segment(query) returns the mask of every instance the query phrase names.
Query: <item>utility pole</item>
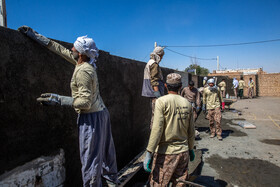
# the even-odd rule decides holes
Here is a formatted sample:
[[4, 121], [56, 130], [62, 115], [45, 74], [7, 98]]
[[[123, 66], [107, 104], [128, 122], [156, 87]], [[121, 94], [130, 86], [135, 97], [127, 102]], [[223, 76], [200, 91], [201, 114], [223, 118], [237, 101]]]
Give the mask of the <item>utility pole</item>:
[[157, 46], [157, 42], [154, 43], [154, 48], [158, 47]]
[[219, 71], [219, 56], [217, 56], [217, 71]]
[[0, 26], [8, 27], [7, 26], [7, 20], [6, 11], [6, 7], [5, 0], [0, 0]]

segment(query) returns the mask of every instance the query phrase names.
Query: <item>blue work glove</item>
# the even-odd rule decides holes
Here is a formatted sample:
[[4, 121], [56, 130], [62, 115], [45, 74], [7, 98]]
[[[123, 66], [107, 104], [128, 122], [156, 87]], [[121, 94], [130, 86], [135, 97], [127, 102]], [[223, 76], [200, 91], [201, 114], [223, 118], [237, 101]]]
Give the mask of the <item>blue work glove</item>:
[[68, 106], [72, 106], [74, 99], [71, 97], [63, 96], [57, 95], [59, 94], [49, 93], [45, 93], [40, 95], [42, 96], [38, 98], [37, 97], [37, 101], [44, 105], [55, 105]]
[[159, 91], [154, 91], [154, 96], [158, 98], [162, 96], [161, 95]]
[[203, 104], [202, 109], [205, 113], [206, 110], [206, 104]]
[[196, 108], [196, 111], [199, 111], [200, 109], [200, 107], [198, 105]]
[[195, 154], [193, 149], [191, 150], [189, 150], [190, 160], [191, 161], [193, 161], [195, 158]]
[[30, 38], [34, 40], [40, 44], [46, 46], [49, 44], [50, 41], [51, 40], [42, 35], [38, 33], [34, 30], [31, 28], [27, 26], [22, 26], [18, 28], [18, 32], [19, 31], [24, 34], [26, 35]]
[[147, 151], [144, 162], [143, 163], [144, 170], [148, 172], [151, 172], [150, 164], [152, 159], [152, 153], [151, 153], [148, 151]]

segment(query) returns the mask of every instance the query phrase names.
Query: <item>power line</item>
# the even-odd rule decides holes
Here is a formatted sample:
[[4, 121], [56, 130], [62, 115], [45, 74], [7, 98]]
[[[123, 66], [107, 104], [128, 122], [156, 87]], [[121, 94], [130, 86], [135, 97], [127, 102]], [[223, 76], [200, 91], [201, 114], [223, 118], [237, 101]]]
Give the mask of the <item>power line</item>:
[[179, 55], [194, 59], [205, 60], [218, 60], [215, 58], [203, 58], [195, 57], [183, 54], [170, 49], [166, 47], [165, 48], [165, 49], [177, 54], [179, 54]]
[[280, 39], [273, 39], [271, 40], [257, 41], [251, 42], [235, 43], [223, 44], [219, 44], [203, 45], [194, 45], [178, 46], [162, 46], [165, 47], [185, 47], [190, 48], [194, 47], [192, 48], [197, 47], [222, 47], [229, 46], [244, 45], [256, 44], [263, 43], [275, 42], [279, 42], [280, 40]]

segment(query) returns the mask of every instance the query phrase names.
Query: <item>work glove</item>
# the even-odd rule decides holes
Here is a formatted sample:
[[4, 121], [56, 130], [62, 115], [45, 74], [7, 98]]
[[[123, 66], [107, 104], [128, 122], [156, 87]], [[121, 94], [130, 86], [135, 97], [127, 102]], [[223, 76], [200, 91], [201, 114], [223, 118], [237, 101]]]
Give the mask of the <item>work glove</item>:
[[193, 161], [195, 158], [195, 154], [193, 149], [191, 150], [189, 150], [190, 160], [191, 161]]
[[222, 102], [222, 110], [226, 109], [225, 108], [225, 102]]
[[162, 97], [161, 96], [161, 95], [159, 91], [154, 91], [153, 93], [156, 98]]
[[59, 94], [49, 93], [45, 93], [40, 95], [42, 96], [38, 98], [37, 97], [37, 101], [44, 105], [55, 105], [68, 106], [72, 106], [74, 99], [71, 97], [63, 96], [57, 95]]
[[196, 108], [196, 111], [199, 111], [200, 109], [200, 107], [198, 105]]
[[44, 46], [47, 46], [49, 43], [50, 41], [51, 40], [42, 35], [38, 33], [34, 30], [31, 28], [27, 26], [22, 26], [18, 28], [18, 32], [19, 31], [24, 34], [26, 35], [40, 44]]
[[206, 104], [203, 104], [202, 108], [203, 112], [206, 112]]
[[148, 172], [151, 172], [150, 164], [152, 159], [152, 152], [151, 154], [148, 150], [146, 153], [146, 154], [143, 164], [144, 170]]

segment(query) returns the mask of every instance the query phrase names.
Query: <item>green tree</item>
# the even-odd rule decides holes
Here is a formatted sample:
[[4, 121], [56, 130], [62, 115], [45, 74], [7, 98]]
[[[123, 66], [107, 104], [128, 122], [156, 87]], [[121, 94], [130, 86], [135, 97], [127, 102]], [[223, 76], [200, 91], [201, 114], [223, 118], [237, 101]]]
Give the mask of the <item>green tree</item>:
[[[190, 66], [185, 69], [185, 72], [188, 72], [188, 70], [195, 69], [196, 69], [196, 74], [201, 76], [207, 76], [209, 74], [209, 70], [206, 68], [202, 67], [199, 65], [195, 64], [191, 64]], [[194, 72], [191, 72], [191, 74], [195, 74]]]

